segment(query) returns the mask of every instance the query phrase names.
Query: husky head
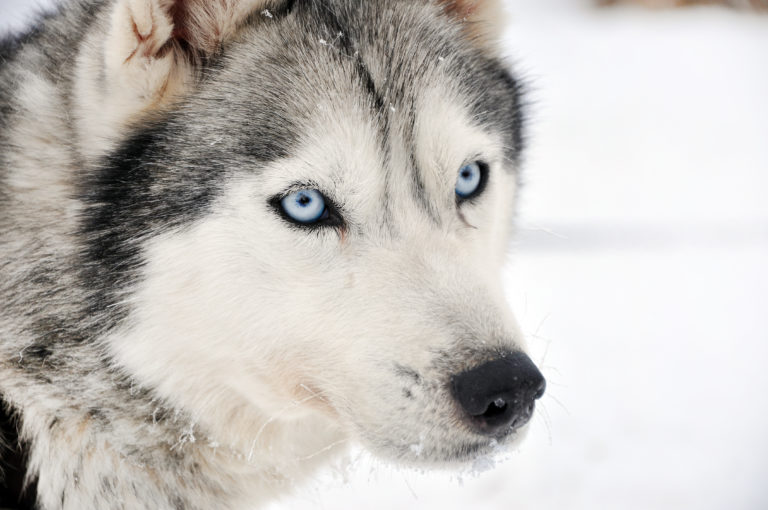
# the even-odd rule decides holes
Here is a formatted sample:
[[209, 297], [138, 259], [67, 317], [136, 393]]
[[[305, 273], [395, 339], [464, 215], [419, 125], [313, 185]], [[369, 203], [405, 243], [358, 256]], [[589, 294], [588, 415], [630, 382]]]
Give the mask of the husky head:
[[83, 147], [98, 169], [84, 186], [86, 204], [82, 223], [93, 312], [104, 319], [105, 343], [115, 362], [143, 384], [190, 413], [211, 436], [246, 447], [272, 430], [272, 441], [291, 424], [303, 424], [309, 437], [323, 426], [357, 439], [383, 457], [432, 463], [466, 459], [521, 436], [545, 381], [525, 353], [524, 340], [503, 297], [500, 275], [511, 229], [522, 146], [521, 90], [496, 55], [493, 40], [498, 3], [488, 0], [445, 2], [434, 0], [221, 0], [215, 1], [117, 0], [96, 55], [105, 62], [102, 70], [82, 59], [84, 96], [78, 99]]

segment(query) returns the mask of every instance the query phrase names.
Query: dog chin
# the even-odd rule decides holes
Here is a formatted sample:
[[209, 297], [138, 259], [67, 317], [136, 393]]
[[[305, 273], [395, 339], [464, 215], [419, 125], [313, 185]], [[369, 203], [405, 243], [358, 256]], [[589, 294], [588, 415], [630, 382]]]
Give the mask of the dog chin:
[[447, 467], [463, 466], [473, 463], [479, 459], [485, 457], [490, 457], [506, 453], [510, 451], [519, 445], [527, 434], [528, 426], [525, 425], [500, 438], [483, 438], [482, 440], [466, 442], [459, 445], [447, 453], [443, 459], [435, 459], [435, 465], [441, 463]]
[[480, 458], [503, 454], [514, 448], [521, 443], [527, 434], [530, 425], [526, 424], [498, 437], [486, 437], [473, 434], [469, 437], [431, 441], [427, 438], [407, 444], [377, 441], [376, 445], [366, 444], [367, 448], [381, 458], [418, 468], [439, 469], [460, 469], [471, 465]]

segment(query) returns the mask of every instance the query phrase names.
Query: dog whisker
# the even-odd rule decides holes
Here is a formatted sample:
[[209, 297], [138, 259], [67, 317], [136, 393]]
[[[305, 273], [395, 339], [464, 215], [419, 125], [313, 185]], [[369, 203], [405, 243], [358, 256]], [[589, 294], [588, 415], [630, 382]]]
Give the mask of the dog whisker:
[[276, 421], [280, 418], [287, 412], [298, 407], [311, 400], [319, 397], [315, 393], [297, 401], [292, 401], [274, 414], [261, 425], [251, 443], [251, 447], [247, 459], [249, 463], [251, 463], [254, 455], [257, 443], [268, 426]]
[[338, 440], [333, 442], [321, 449], [314, 452], [314, 453], [295, 459], [298, 461], [304, 461], [309, 460], [329, 451], [335, 447], [339, 445], [352, 442], [350, 438], [343, 438], [345, 439]]
[[557, 404], [569, 415], [571, 414], [569, 410], [562, 402], [549, 392], [548, 391], [547, 396], [547, 397], [552, 400]]
[[537, 407], [536, 412], [533, 416], [540, 418], [546, 429], [548, 438], [549, 445], [552, 446], [553, 444], [553, 437], [552, 433], [551, 420], [544, 404], [545, 403], [541, 403], [541, 405]]

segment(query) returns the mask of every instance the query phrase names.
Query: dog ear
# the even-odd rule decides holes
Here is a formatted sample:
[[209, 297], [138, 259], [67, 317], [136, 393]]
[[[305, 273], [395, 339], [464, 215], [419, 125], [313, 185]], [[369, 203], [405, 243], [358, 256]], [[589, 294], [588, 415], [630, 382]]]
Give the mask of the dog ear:
[[225, 42], [234, 35], [241, 23], [252, 13], [266, 7], [270, 0], [117, 0], [114, 5], [103, 54], [109, 84], [123, 96], [123, 101], [130, 101], [131, 97], [151, 106], [168, 100], [187, 88], [194, 76], [196, 62], [203, 58], [214, 55]]
[[122, 40], [124, 46], [132, 47], [126, 61], [136, 53], [148, 57], [155, 56], [159, 50], [169, 43], [182, 42], [194, 49], [209, 54], [214, 53], [222, 43], [232, 36], [242, 21], [256, 10], [265, 8], [270, 0], [118, 0], [115, 4], [112, 20], [111, 34], [114, 41]]
[[464, 24], [465, 33], [473, 40], [486, 49], [495, 49], [506, 25], [506, 17], [501, 0], [437, 0], [447, 14]]
[[75, 91], [77, 112], [74, 116], [83, 141], [82, 151], [88, 158], [102, 155], [124, 132], [126, 125], [137, 122], [172, 103], [190, 91], [199, 77], [201, 60], [214, 56], [252, 13], [261, 12], [266, 21], [273, 16], [268, 9], [276, 7], [286, 0], [114, 0], [106, 16], [103, 31], [85, 44], [82, 55], [78, 58], [78, 86]]

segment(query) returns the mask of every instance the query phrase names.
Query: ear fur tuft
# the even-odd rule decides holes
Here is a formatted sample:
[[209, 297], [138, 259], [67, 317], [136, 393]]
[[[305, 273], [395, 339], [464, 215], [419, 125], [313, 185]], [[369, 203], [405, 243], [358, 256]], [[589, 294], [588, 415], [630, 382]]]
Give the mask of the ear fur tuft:
[[506, 25], [506, 17], [502, 4], [502, 0], [437, 0], [447, 14], [465, 24], [465, 31], [469, 37], [486, 49], [494, 50], [501, 36]]
[[124, 111], [137, 113], [160, 106], [184, 92], [193, 81], [198, 58], [214, 55], [226, 41], [233, 36], [242, 22], [253, 12], [270, 4], [270, 0], [117, 0], [112, 13], [111, 24], [105, 43], [104, 56], [108, 80], [114, 99], [125, 106]]
[[263, 8], [268, 4], [268, 0], [162, 0], [173, 22], [174, 28], [174, 37], [186, 41], [192, 47], [206, 54], [211, 54], [216, 52], [222, 43], [231, 37], [237, 29], [239, 24], [251, 13]]
[[479, 0], [443, 0], [442, 2], [447, 13], [459, 19], [468, 19], [477, 10], [478, 6]]
[[163, 109], [190, 91], [198, 79], [200, 59], [215, 55], [226, 42], [234, 37], [239, 28], [251, 14], [276, 5], [285, 0], [113, 0], [102, 34], [93, 34], [93, 39], [78, 60], [77, 115], [80, 137], [89, 141], [82, 149], [87, 158], [99, 157], [124, 133], [126, 125], [140, 121], [146, 116]]

